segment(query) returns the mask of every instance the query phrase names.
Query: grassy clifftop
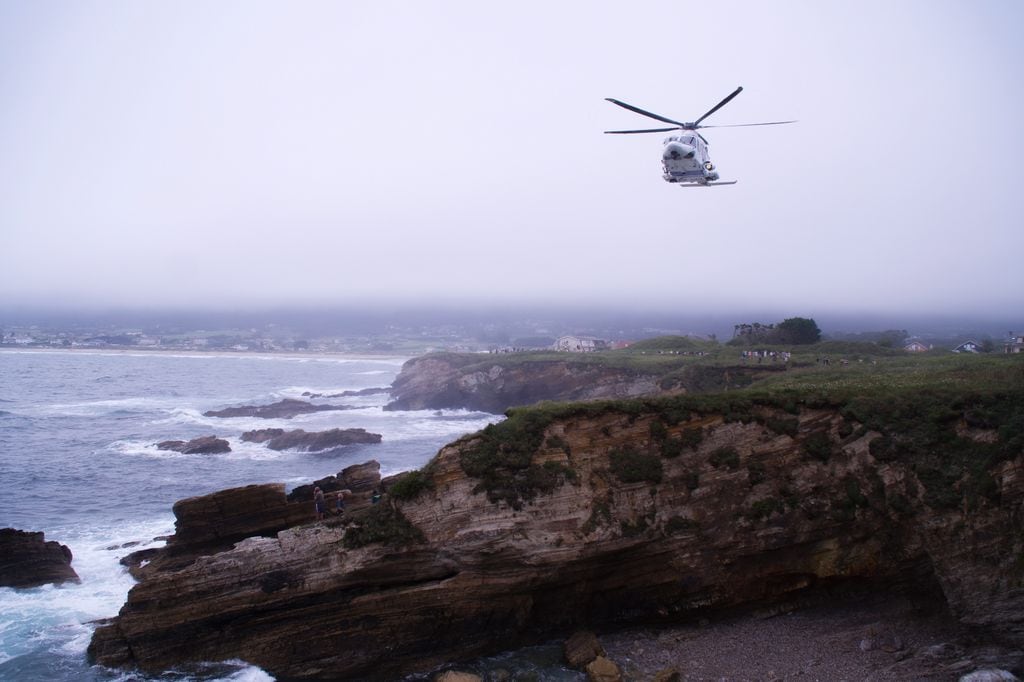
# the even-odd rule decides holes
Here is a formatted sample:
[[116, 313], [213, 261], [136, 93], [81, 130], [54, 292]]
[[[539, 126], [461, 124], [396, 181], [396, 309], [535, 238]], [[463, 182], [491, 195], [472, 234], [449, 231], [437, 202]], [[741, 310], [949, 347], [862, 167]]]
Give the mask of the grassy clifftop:
[[[650, 450], [647, 457], [672, 457], [688, 443], [668, 442], [657, 434], [713, 414], [726, 422], [757, 422], [776, 433], [796, 436], [800, 416], [807, 410], [831, 410], [843, 418], [838, 434], [801, 435], [807, 454], [825, 461], [847, 442], [873, 432], [870, 452], [879, 462], [898, 461], [910, 467], [925, 489], [925, 502], [933, 508], [952, 508], [998, 494], [990, 471], [998, 464], [1024, 452], [1024, 356], [990, 355], [911, 356], [891, 353], [843, 364], [814, 363], [814, 348], [805, 351], [813, 362], [761, 378], [750, 388], [672, 396], [572, 403], [546, 403], [508, 410], [508, 419], [474, 436], [475, 444], [463, 454], [463, 467], [493, 499], [518, 504], [555, 485], [567, 473], [554, 466], [542, 467], [533, 460], [550, 426], [560, 421], [599, 419], [615, 414], [652, 421], [650, 437], [641, 446]], [[687, 358], [696, 367], [714, 365], [720, 357]]]

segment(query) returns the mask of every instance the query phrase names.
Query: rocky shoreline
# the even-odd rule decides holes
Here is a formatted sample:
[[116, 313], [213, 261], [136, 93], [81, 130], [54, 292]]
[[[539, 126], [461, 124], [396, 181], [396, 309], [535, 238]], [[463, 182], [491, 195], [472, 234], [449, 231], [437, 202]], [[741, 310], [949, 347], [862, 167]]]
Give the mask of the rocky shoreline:
[[[924, 585], [934, 585], [958, 623], [1012, 649], [1024, 643], [1024, 596], [1017, 559], [1024, 547], [1019, 527], [1024, 494], [1024, 454], [1017, 449], [992, 462], [985, 495], [951, 505], [912, 459], [891, 457], [888, 431], [868, 428], [842, 406], [773, 406], [738, 398], [716, 398], [707, 404], [681, 399], [623, 406], [612, 404], [529, 411], [445, 447], [425, 469], [382, 481], [372, 472], [341, 472], [332, 483], [355, 490], [381, 485], [388, 490], [382, 504], [353, 507], [342, 517], [315, 524], [304, 492], [286, 499], [283, 486], [228, 491], [175, 504], [176, 532], [166, 551], [135, 571], [140, 579], [117, 618], [97, 630], [89, 649], [93, 661], [157, 671], [192, 661], [242, 658], [286, 679], [389, 678], [564, 634], [582, 626], [608, 631], [634, 624], [665, 626], [744, 610], [777, 608], [807, 595], [855, 588], [910, 597]], [[989, 448], [1002, 437], [994, 428], [960, 428], [963, 447]], [[245, 518], [259, 509], [258, 523]]]

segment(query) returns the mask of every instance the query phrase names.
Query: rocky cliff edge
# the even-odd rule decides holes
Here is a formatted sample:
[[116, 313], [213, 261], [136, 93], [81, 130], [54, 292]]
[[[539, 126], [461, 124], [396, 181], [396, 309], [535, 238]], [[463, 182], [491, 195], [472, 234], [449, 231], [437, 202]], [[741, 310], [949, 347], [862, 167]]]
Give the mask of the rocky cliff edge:
[[[972, 396], [970, 405], [948, 396], [929, 399], [947, 407], [911, 419], [884, 401], [785, 401], [738, 396], [551, 407], [513, 412], [508, 420], [443, 448], [425, 469], [388, 480], [388, 493], [378, 506], [365, 500], [343, 518], [312, 524], [307, 501], [288, 502], [282, 489], [255, 488], [269, 522], [246, 540], [211, 528], [194, 540], [208, 549], [187, 554], [187, 537], [170, 542], [180, 560], [147, 565], [118, 616], [95, 631], [89, 655], [100, 664], [158, 671], [193, 662], [243, 658], [281, 679], [385, 678], [534, 641], [576, 628], [676, 621], [731, 607], [768, 604], [810, 591], [854, 583], [901, 592], [933, 586], [961, 622], [1018, 647], [1024, 644], [1024, 417], [1024, 393], [1010, 395]], [[236, 497], [239, 507], [253, 509], [244, 496]]]

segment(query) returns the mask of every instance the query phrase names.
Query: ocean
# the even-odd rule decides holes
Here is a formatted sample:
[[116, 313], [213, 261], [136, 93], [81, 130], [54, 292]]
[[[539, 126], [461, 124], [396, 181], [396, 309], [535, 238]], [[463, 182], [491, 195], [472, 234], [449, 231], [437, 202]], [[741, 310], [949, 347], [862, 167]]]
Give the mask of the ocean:
[[[270, 680], [266, 672], [242, 662], [213, 662], [204, 673], [170, 671], [153, 678], [88, 665], [85, 654], [96, 620], [116, 615], [134, 581], [118, 562], [127, 553], [163, 544], [153, 539], [173, 532], [172, 504], [179, 499], [252, 483], [284, 482], [289, 489], [372, 459], [380, 461], [383, 476], [422, 466], [445, 444], [501, 418], [494, 415], [463, 410], [384, 412], [387, 394], [313, 400], [355, 408], [280, 419], [203, 417], [203, 412], [231, 406], [269, 404], [285, 398], [306, 399], [304, 393], [328, 394], [390, 385], [406, 358], [366, 356], [133, 352], [0, 350], [0, 527], [45, 532], [46, 538], [70, 546], [81, 583], [25, 589], [0, 588], [0, 680], [41, 681], [188, 679]], [[384, 436], [381, 444], [351, 446], [323, 454], [268, 450], [264, 445], [239, 441], [243, 431], [266, 427], [301, 428], [307, 431], [360, 427]], [[186, 455], [156, 449], [156, 443], [213, 434], [229, 440], [232, 452], [218, 455]]]

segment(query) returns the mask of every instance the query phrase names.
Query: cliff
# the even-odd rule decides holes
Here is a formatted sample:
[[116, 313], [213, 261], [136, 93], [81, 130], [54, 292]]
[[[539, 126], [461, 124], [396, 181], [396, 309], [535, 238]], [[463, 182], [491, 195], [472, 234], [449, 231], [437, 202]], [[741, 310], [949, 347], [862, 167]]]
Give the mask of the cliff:
[[[100, 664], [159, 671], [188, 662], [244, 658], [281, 679], [386, 678], [564, 633], [581, 625], [602, 628], [631, 623], [672, 622], [724, 609], [765, 605], [812, 591], [854, 583], [888, 591], [934, 588], [961, 622], [1018, 647], [1024, 642], [1024, 384], [1017, 380], [1011, 389], [961, 395], [948, 392], [834, 396], [744, 393], [546, 407], [513, 411], [509, 419], [443, 448], [425, 469], [394, 478], [383, 501], [321, 524], [308, 524], [308, 502], [288, 502], [279, 489], [263, 532], [169, 565], [154, 560], [116, 618], [96, 630], [89, 653]], [[361, 470], [362, 488], [374, 485]]]
[[651, 357], [605, 354], [534, 353], [498, 355], [435, 353], [408, 360], [391, 386], [392, 401], [384, 409], [399, 410], [461, 408], [500, 413], [511, 407], [528, 405], [543, 401], [583, 401], [698, 392], [747, 386], [758, 376], [783, 371], [785, 367], [697, 366], [680, 356]]

